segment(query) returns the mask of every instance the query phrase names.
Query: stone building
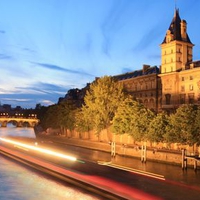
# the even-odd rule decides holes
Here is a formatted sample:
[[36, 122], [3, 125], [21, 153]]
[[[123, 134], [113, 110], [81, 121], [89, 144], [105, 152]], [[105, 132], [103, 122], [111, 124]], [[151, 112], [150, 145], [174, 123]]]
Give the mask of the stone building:
[[171, 23], [167, 31], [164, 39], [161, 45], [161, 65], [159, 70], [157, 67], [151, 67], [147, 65], [144, 65], [142, 70], [138, 70], [128, 73], [115, 76], [119, 81], [123, 82], [124, 86], [127, 91], [133, 95], [133, 97], [143, 103], [146, 107], [151, 109], [157, 112], [164, 110], [168, 112], [172, 112], [176, 109], [182, 104], [200, 104], [200, 61], [193, 61], [193, 45], [187, 33], [187, 23], [185, 20], [181, 20], [178, 9], [176, 9]]
[[165, 110], [172, 111], [179, 107], [182, 104], [200, 104], [200, 61], [193, 61], [193, 45], [187, 33], [187, 22], [181, 19], [179, 15], [179, 10], [175, 10], [174, 16], [170, 25], [166, 33], [166, 35], [161, 45], [161, 72], [159, 76], [161, 78], [162, 86], [162, 109]]
[[147, 65], [143, 65], [143, 69], [134, 71], [132, 72], [114, 76], [118, 81], [122, 82], [126, 91], [133, 96], [133, 98], [141, 103], [146, 107], [156, 112], [158, 112], [161, 108], [161, 86], [160, 77], [158, 76], [159, 72], [159, 68], [156, 66], [150, 67], [152, 66]]
[[[160, 67], [155, 66], [143, 65], [142, 69], [123, 74], [112, 76], [123, 83], [125, 90], [133, 96], [138, 101], [144, 104], [148, 108], [156, 112], [164, 110], [170, 113], [175, 111], [181, 104], [200, 104], [200, 61], [193, 61], [193, 47], [194, 45], [191, 41], [187, 33], [187, 23], [185, 20], [181, 20], [178, 9], [175, 9], [174, 15], [163, 41], [160, 46], [161, 48], [161, 63]], [[66, 96], [59, 101], [74, 99], [78, 101], [81, 107], [86, 91], [89, 87], [89, 83], [84, 89], [71, 89]]]

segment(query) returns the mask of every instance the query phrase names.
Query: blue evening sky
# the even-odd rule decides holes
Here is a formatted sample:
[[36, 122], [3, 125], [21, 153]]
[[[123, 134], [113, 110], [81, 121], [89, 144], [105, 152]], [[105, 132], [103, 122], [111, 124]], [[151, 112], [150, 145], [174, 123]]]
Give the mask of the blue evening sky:
[[[87, 83], [92, 82], [96, 77], [100, 77], [106, 75], [116, 75], [128, 72], [142, 68], [143, 64], [155, 65], [159, 66], [161, 62], [159, 46], [162, 42], [173, 17], [175, 6], [175, 0], [0, 0], [0, 100], [1, 104], [10, 104], [14, 107], [18, 105], [24, 108], [35, 108], [36, 103], [40, 103], [45, 106], [57, 103], [59, 97], [64, 97], [68, 90], [72, 88], [81, 88], [85, 87]], [[191, 40], [195, 44], [194, 51], [194, 60], [200, 59], [200, 36], [199, 32], [200, 22], [200, 0], [177, 0], [176, 4], [179, 9], [180, 17], [188, 22], [188, 33]]]

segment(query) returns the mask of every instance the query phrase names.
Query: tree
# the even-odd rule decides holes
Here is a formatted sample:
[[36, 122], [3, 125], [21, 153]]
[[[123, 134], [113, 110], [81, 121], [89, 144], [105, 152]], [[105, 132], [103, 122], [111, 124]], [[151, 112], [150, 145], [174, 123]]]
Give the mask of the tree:
[[131, 99], [132, 98], [128, 98], [119, 106], [113, 121], [113, 131], [117, 134], [122, 134], [126, 133], [132, 136], [135, 141], [139, 141], [146, 140], [147, 138], [147, 132], [149, 124], [154, 117], [154, 113], [148, 109], [144, 108], [144, 106], [138, 102]]
[[194, 125], [196, 129], [195, 136], [194, 134], [195, 143], [197, 143], [197, 145], [200, 145], [200, 107], [199, 105], [196, 112], [196, 116], [194, 120]]
[[76, 110], [77, 108], [74, 101], [72, 100], [73, 101], [67, 100], [69, 101], [64, 101], [59, 104], [59, 115], [58, 113], [59, 126], [63, 133], [64, 131], [65, 133], [65, 129], [69, 129], [71, 131], [75, 129], [75, 120], [76, 112], [77, 112]]
[[58, 119], [59, 113], [59, 105], [52, 105], [48, 107], [47, 110], [44, 115], [41, 121], [41, 123], [44, 129], [46, 129], [50, 127], [55, 128], [59, 128], [60, 124], [59, 123], [59, 117]]
[[156, 117], [153, 118], [149, 125], [148, 129], [148, 133], [147, 135], [148, 141], [153, 142], [163, 142], [164, 140], [163, 136], [166, 134], [166, 128], [169, 122], [169, 118], [167, 114], [163, 112], [158, 114], [157, 113]]
[[76, 106], [74, 102], [72, 101], [64, 101], [59, 104], [52, 105], [48, 107], [48, 109], [46, 112], [42, 121], [42, 125], [43, 125], [45, 129], [50, 127], [55, 128], [61, 128], [59, 129], [63, 131], [66, 129], [73, 130], [75, 127], [75, 120]]
[[172, 143], [176, 142], [177, 143], [193, 145], [196, 141], [195, 140], [195, 136], [197, 133], [197, 126], [194, 125], [195, 120], [197, 112], [197, 109], [195, 105], [189, 105], [185, 104], [183, 105], [177, 109], [175, 114], [171, 114], [169, 118], [169, 123], [167, 127], [167, 132], [164, 136], [165, 140], [168, 142]]
[[122, 84], [113, 79], [113, 78], [109, 76], [105, 76], [103, 77], [98, 79], [94, 82], [91, 84], [89, 89], [86, 93], [86, 95], [84, 99], [85, 104], [82, 108], [84, 119], [87, 120], [87, 123], [90, 123], [92, 127], [93, 127], [97, 134], [99, 134], [101, 130], [106, 129], [107, 131], [109, 141], [110, 140], [112, 140], [111, 136], [109, 133], [109, 128], [111, 124], [116, 111], [118, 107], [123, 101], [125, 97]]
[[77, 109], [76, 116], [75, 115], [76, 121], [76, 130], [79, 132], [88, 132], [93, 129], [93, 127], [91, 123], [91, 117], [89, 113], [88, 114], [89, 110], [90, 109], [86, 109], [80, 108], [82, 109]]

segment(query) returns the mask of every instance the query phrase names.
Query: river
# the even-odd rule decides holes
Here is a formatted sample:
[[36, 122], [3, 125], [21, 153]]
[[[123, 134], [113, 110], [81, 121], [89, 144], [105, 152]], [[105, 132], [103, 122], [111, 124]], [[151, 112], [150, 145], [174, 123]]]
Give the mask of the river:
[[[0, 155], [0, 200], [34, 200], [38, 199], [45, 200], [72, 200], [70, 199], [77, 200], [99, 200], [102, 198], [89, 194], [82, 190], [60, 182], [43, 175], [22, 165], [11, 160], [4, 156]], [[0, 137], [11, 136], [19, 136], [35, 138], [34, 132], [32, 128], [17, 128], [9, 124], [7, 128], [0, 128]]]

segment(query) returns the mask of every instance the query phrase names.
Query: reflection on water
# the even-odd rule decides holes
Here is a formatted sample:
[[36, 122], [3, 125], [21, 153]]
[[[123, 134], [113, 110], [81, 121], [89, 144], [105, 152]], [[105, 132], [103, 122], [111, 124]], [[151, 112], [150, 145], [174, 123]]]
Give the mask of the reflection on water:
[[4, 200], [34, 200], [38, 199], [45, 200], [56, 200], [54, 199], [63, 200], [72, 200], [70, 199], [77, 200], [97, 200], [98, 198], [90, 196], [72, 188], [63, 185], [53, 181], [45, 178], [11, 161], [4, 157], [0, 156], [0, 186], [1, 184], [0, 191], [0, 199]]
[[35, 138], [35, 136], [33, 128], [27, 128], [29, 127], [21, 128], [19, 127], [17, 128], [13, 125], [10, 123], [9, 124], [8, 122], [7, 127], [0, 127], [0, 134], [1, 138], [3, 135], [4, 137], [7, 136], [13, 136], [24, 137]]
[[[0, 199], [5, 200], [34, 200], [38, 199], [45, 200], [100, 200], [100, 198], [87, 194], [80, 190], [67, 186], [55, 181], [43, 177], [43, 176], [20, 165], [11, 160], [8, 159], [1, 155], [0, 156]], [[35, 138], [34, 132], [32, 128], [17, 128], [9, 124], [7, 128], [0, 128], [0, 137], [13, 136], [17, 136], [30, 137]]]

